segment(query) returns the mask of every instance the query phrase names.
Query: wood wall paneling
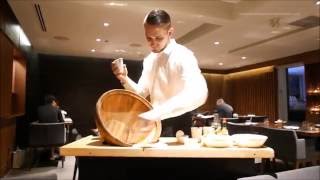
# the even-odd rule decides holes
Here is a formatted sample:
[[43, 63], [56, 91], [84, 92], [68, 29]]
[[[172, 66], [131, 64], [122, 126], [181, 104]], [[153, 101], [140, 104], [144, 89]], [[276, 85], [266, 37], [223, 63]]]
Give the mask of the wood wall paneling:
[[13, 60], [12, 87], [12, 105], [11, 110], [12, 114], [17, 115], [23, 115], [25, 112], [25, 101], [26, 77], [26, 60], [22, 57], [18, 57]]
[[0, 92], [0, 117], [7, 118], [11, 116], [11, 103], [12, 79], [12, 75], [13, 55], [13, 46], [11, 43], [5, 36], [1, 31], [0, 33], [0, 42], [1, 46], [0, 53], [0, 83], [1, 87]]
[[216, 100], [219, 98], [224, 98], [224, 100], [234, 108], [234, 112], [243, 115], [252, 114], [261, 115], [265, 115], [272, 120], [276, 119], [277, 115], [277, 101], [276, 71], [274, 67], [268, 67], [251, 70], [235, 73], [220, 75], [222, 74], [215, 74], [203, 73], [206, 80], [209, 91], [207, 102], [203, 106], [198, 109], [201, 111], [208, 111], [212, 112], [216, 105]]
[[13, 53], [14, 47], [20, 47], [20, 35], [17, 29], [18, 25], [18, 22], [15, 17], [8, 4], [6, 0], [1, 0], [0, 3], [0, 177], [4, 176], [8, 172], [11, 167], [11, 155], [13, 150], [15, 146], [16, 128], [16, 120], [15, 115], [17, 115], [15, 109], [17, 107], [22, 107], [17, 109], [24, 112], [24, 89], [20, 89], [23, 82], [20, 78], [20, 69], [16, 69], [18, 74], [19, 75], [15, 74], [17, 79], [13, 82], [18, 82], [18, 83], [15, 89], [19, 96], [12, 96], [13, 85], [12, 83], [13, 57]]
[[223, 97], [222, 89], [224, 76], [220, 74], [215, 74], [203, 73], [203, 75], [205, 78], [207, 83], [208, 91], [208, 97], [206, 103], [199, 108], [199, 111], [208, 111], [213, 112], [214, 109], [216, 104], [216, 100], [219, 98]]
[[277, 117], [276, 84], [275, 75], [276, 73], [273, 67], [267, 67], [243, 72], [233, 73], [226, 75], [224, 84], [226, 96], [228, 100], [233, 107], [235, 113], [242, 115], [252, 114], [261, 115], [266, 115], [269, 119], [273, 120]]

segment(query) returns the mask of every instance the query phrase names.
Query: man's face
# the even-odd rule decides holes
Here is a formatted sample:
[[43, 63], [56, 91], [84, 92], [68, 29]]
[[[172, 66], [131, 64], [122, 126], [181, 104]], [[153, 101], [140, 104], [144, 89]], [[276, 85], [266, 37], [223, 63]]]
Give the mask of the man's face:
[[173, 28], [172, 27], [168, 28], [165, 26], [161, 26], [144, 24], [146, 39], [150, 48], [152, 52], [157, 53], [161, 52], [166, 46], [168, 43], [170, 39], [173, 32]]

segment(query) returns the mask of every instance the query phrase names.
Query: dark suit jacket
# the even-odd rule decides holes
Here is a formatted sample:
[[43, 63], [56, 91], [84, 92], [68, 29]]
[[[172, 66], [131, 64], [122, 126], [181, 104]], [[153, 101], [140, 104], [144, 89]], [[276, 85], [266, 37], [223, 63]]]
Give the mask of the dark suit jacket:
[[232, 115], [233, 111], [233, 109], [230, 105], [226, 104], [221, 104], [223, 105], [216, 106], [215, 112], [217, 112], [218, 113], [220, 118], [230, 118], [234, 115]]
[[63, 122], [63, 118], [60, 109], [51, 105], [52, 104], [48, 104], [38, 107], [38, 119], [40, 123], [50, 123]]

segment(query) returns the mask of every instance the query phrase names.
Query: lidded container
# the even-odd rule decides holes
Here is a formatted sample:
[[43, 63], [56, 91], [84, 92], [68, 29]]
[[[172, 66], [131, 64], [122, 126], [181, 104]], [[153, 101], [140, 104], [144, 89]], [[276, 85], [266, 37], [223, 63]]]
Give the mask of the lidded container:
[[98, 129], [100, 136], [104, 141], [105, 143], [122, 146], [130, 146], [137, 143], [152, 143], [158, 141], [161, 133], [161, 121], [155, 121], [152, 128], [148, 131], [139, 131], [139, 128], [136, 128], [138, 123], [141, 123], [142, 120], [138, 119], [138, 115], [144, 112], [151, 110], [152, 108], [151, 104], [144, 98], [130, 91], [121, 89], [116, 89], [103, 93], [99, 98], [96, 104], [96, 125]]

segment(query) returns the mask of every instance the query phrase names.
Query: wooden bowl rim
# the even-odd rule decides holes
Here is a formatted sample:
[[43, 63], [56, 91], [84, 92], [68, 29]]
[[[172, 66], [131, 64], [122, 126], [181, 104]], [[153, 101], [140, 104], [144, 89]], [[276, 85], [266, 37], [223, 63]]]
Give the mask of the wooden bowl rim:
[[[112, 144], [114, 144], [124, 146], [130, 146], [133, 144], [125, 143], [116, 138], [112, 136], [108, 130], [102, 125], [100, 117], [100, 112], [99, 110], [102, 104], [102, 100], [105, 96], [120, 95], [127, 95], [133, 97], [138, 100], [146, 106], [150, 111], [152, 108], [152, 106], [150, 102], [149, 102], [143, 97], [131, 91], [123, 89], [112, 89], [114, 90], [110, 90], [102, 94], [99, 98], [96, 104], [96, 120], [99, 125], [103, 130], [112, 140], [110, 140]], [[161, 126], [161, 121], [157, 121], [156, 124], [156, 134], [154, 138], [153, 137], [153, 141], [157, 141], [159, 139], [161, 132], [162, 127]]]

